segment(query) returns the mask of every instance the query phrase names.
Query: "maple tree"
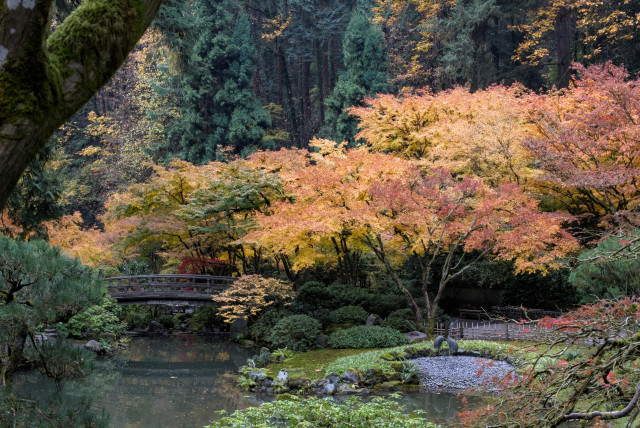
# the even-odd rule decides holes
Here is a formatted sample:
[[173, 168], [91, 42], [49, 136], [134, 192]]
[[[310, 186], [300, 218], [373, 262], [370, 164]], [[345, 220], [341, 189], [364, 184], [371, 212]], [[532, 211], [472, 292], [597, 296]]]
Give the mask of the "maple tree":
[[368, 107], [354, 107], [349, 111], [360, 120], [358, 138], [364, 139], [373, 149], [393, 153], [409, 158], [415, 158], [432, 167], [444, 167], [455, 173], [475, 175], [493, 185], [505, 182], [525, 183], [538, 174], [531, 164], [532, 156], [521, 142], [535, 133], [536, 129], [527, 123], [526, 112], [527, 91], [519, 85], [508, 87], [499, 85], [472, 93], [466, 88], [460, 87], [437, 93], [426, 91], [396, 95], [381, 95], [366, 100]]
[[[552, 333], [549, 340], [524, 351], [536, 351], [535, 357], [524, 364], [520, 377], [511, 378], [503, 395], [476, 410], [462, 412], [461, 422], [464, 426], [527, 427], [554, 427], [561, 426], [568, 421], [590, 421], [593, 427], [608, 426], [603, 422], [618, 419], [627, 427], [635, 426], [635, 421], [640, 413], [637, 406], [640, 399], [640, 346], [638, 329], [640, 317], [640, 303], [637, 298], [627, 298], [617, 301], [600, 301], [594, 304], [583, 306], [558, 318], [544, 318], [538, 322], [539, 326], [549, 329]], [[575, 344], [583, 344], [578, 355]]]
[[[332, 239], [345, 237], [352, 248], [366, 251], [376, 256], [405, 297], [420, 325], [425, 321], [432, 327], [440, 300], [448, 283], [484, 256], [513, 260], [518, 271], [544, 270], [554, 266], [557, 258], [577, 248], [576, 241], [561, 228], [562, 215], [538, 212], [536, 201], [524, 193], [516, 184], [509, 183], [493, 189], [472, 178], [454, 178], [449, 171], [441, 169], [424, 169], [416, 162], [381, 153], [372, 153], [363, 148], [350, 150], [340, 147], [332, 149], [332, 142], [315, 141], [322, 151], [307, 155], [308, 166], [292, 171], [285, 171], [284, 188], [294, 196], [294, 201], [276, 201], [267, 212], [256, 216], [258, 228], [244, 237], [242, 241], [256, 243], [278, 253], [284, 253], [293, 259], [292, 270], [308, 268], [319, 261], [335, 260], [336, 254], [332, 252]], [[416, 257], [421, 267], [421, 287], [426, 309], [426, 316], [399, 275], [403, 262], [410, 256]], [[284, 157], [301, 156], [300, 150], [292, 154], [283, 150], [276, 154], [259, 154], [263, 163], [269, 155], [277, 162]], [[436, 276], [435, 261], [442, 258], [444, 263]]]
[[603, 65], [585, 67], [575, 64], [577, 75], [570, 88], [549, 94], [531, 95], [529, 117], [538, 130], [539, 136], [527, 140], [525, 144], [534, 156], [539, 169], [545, 173], [540, 178], [540, 190], [553, 196], [563, 208], [574, 214], [590, 213], [598, 219], [618, 217], [627, 212], [633, 212], [639, 207], [640, 193], [637, 180], [640, 165], [637, 154], [640, 143], [640, 80], [628, 80], [628, 74], [624, 68], [607, 63]]
[[213, 300], [223, 305], [217, 310], [227, 323], [233, 323], [235, 320], [242, 319], [246, 320], [253, 319], [264, 310], [271, 306], [285, 306], [290, 305], [294, 297], [294, 293], [292, 284], [275, 278], [266, 278], [260, 275], [243, 275], [231, 284], [231, 286], [221, 293], [212, 296]]
[[[161, 253], [168, 263], [165, 267], [179, 265], [189, 258], [203, 262], [212, 259], [228, 260], [232, 267], [239, 261], [244, 272], [258, 269], [261, 260], [260, 250], [234, 243], [251, 228], [253, 214], [262, 210], [282, 195], [277, 176], [253, 169], [241, 161], [227, 163], [213, 162], [199, 167], [184, 161], [174, 161], [169, 168], [157, 167], [155, 173], [147, 183], [132, 186], [124, 193], [113, 195], [107, 205], [105, 218], [105, 231], [119, 237], [119, 245], [125, 253], [138, 251], [145, 246]], [[207, 264], [200, 263], [201, 273], [207, 273]]]

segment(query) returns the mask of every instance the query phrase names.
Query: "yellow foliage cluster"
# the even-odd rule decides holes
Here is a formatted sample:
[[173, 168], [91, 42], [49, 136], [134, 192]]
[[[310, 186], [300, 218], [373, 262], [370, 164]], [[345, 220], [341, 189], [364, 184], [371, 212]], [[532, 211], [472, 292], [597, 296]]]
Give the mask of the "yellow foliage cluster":
[[259, 275], [243, 275], [226, 290], [218, 295], [213, 295], [212, 299], [222, 305], [219, 309], [219, 313], [227, 323], [233, 323], [235, 320], [242, 319], [246, 320], [255, 316], [272, 305], [283, 306], [290, 305], [295, 294], [291, 283], [273, 278], [266, 278]]

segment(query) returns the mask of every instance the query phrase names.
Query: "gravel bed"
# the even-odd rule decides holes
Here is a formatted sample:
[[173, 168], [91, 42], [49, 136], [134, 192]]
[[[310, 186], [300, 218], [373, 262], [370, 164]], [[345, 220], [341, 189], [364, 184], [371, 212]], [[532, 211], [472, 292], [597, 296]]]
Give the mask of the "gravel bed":
[[433, 357], [418, 358], [410, 361], [420, 370], [421, 384], [430, 389], [471, 389], [487, 391], [497, 391], [497, 383], [502, 380], [504, 376], [515, 370], [514, 366], [506, 362], [477, 357], [465, 356], [441, 356]]

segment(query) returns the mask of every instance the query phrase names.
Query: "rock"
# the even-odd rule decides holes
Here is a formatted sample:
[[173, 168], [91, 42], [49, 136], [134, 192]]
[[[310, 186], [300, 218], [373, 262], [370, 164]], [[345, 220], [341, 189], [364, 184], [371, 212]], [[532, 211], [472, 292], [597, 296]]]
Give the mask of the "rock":
[[101, 348], [101, 346], [99, 342], [95, 340], [90, 340], [83, 346], [86, 348], [97, 353], [100, 352]]
[[369, 326], [378, 325], [382, 325], [383, 321], [381, 317], [375, 314], [370, 314], [367, 318], [365, 322], [366, 325]]
[[330, 340], [330, 336], [326, 335], [319, 335], [321, 336], [317, 336], [316, 340], [319, 347], [326, 348], [329, 346]]
[[325, 383], [325, 384], [322, 389], [322, 394], [329, 395], [331, 395], [335, 393], [336, 389], [336, 385], [332, 383]]
[[151, 321], [148, 328], [147, 332], [150, 334], [165, 334], [166, 332], [165, 328], [159, 322], [155, 321]]
[[258, 382], [260, 382], [266, 378], [265, 374], [259, 371], [255, 370], [252, 370], [247, 373], [247, 377], [252, 380]]
[[265, 377], [262, 381], [261, 384], [265, 387], [270, 387], [272, 386], [274, 381], [270, 378], [269, 377]]
[[340, 378], [336, 373], [332, 372], [325, 378], [325, 384], [329, 383], [334, 385], [338, 383]]
[[406, 333], [407, 338], [410, 344], [411, 343], [420, 342], [428, 340], [428, 336], [424, 333], [419, 331], [413, 331]]
[[351, 384], [357, 384], [360, 382], [360, 378], [358, 374], [350, 370], [346, 370], [348, 371], [345, 371], [342, 377], [342, 379]]
[[297, 377], [290, 377], [288, 382], [288, 386], [295, 389], [299, 389], [306, 388], [312, 386], [311, 382], [309, 379], [299, 376]]
[[277, 381], [283, 385], [286, 385], [289, 377], [286, 369], [284, 369], [280, 371], [277, 376]]
[[347, 384], [343, 383], [341, 383], [337, 385], [336, 393], [341, 394], [352, 394], [357, 392], [357, 389], [353, 388]]

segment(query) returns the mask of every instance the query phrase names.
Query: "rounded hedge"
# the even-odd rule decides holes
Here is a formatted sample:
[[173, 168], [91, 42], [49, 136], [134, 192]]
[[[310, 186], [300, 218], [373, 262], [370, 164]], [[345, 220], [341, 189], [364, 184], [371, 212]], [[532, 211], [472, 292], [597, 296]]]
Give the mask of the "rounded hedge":
[[407, 332], [417, 330], [415, 323], [415, 316], [412, 310], [408, 308], [404, 308], [391, 312], [387, 318], [384, 321], [382, 325], [385, 327], [393, 328], [402, 332]]
[[407, 337], [399, 331], [388, 327], [374, 326], [356, 326], [351, 328], [334, 332], [330, 337], [330, 342], [333, 348], [363, 349], [368, 348], [381, 348], [399, 346], [408, 343]]
[[268, 337], [269, 342], [276, 348], [286, 347], [294, 351], [303, 351], [317, 346], [316, 338], [321, 333], [321, 324], [318, 320], [306, 315], [294, 315], [283, 318], [276, 323]]
[[360, 306], [345, 306], [334, 310], [331, 314], [331, 319], [334, 324], [363, 324], [366, 320], [369, 314], [365, 309]]

